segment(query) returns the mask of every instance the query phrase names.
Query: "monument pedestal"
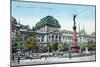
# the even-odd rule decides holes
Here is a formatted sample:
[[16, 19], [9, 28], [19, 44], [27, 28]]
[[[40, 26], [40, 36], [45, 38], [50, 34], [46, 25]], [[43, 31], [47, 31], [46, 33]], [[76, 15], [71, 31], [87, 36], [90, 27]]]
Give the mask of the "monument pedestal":
[[79, 53], [80, 47], [78, 46], [72, 46], [71, 48], [71, 52], [74, 53]]
[[74, 53], [79, 53], [80, 52], [80, 48], [77, 44], [77, 35], [76, 30], [76, 26], [74, 24], [73, 29], [73, 36], [72, 41], [71, 52]]

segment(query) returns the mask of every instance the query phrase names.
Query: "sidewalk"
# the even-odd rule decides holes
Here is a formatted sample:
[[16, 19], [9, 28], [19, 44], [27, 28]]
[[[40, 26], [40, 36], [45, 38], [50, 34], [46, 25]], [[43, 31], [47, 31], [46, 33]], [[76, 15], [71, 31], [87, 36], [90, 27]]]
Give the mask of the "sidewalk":
[[48, 57], [46, 60], [45, 58], [39, 59], [34, 59], [30, 60], [32, 59], [20, 60], [20, 64], [19, 65], [17, 61], [15, 61], [13, 63], [11, 60], [12, 64], [11, 62], [11, 66], [24, 65], [31, 65], [42, 64], [46, 64], [57, 63], [61, 63], [66, 62], [66, 63], [70, 62], [74, 62], [87, 61], [95, 61], [95, 55], [91, 55], [93, 56], [88, 56], [78, 57], [74, 57], [70, 59], [65, 57], [64, 58], [54, 57]]

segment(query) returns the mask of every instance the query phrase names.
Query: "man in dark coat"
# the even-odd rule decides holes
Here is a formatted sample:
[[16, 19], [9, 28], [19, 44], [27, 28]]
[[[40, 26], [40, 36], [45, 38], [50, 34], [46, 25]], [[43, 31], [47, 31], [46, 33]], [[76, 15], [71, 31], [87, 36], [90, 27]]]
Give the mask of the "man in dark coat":
[[20, 56], [18, 56], [18, 64], [20, 64]]
[[14, 57], [14, 53], [12, 56], [12, 60], [14, 61], [15, 60]]
[[73, 58], [72, 57], [70, 48], [68, 51], [69, 55], [69, 59]]

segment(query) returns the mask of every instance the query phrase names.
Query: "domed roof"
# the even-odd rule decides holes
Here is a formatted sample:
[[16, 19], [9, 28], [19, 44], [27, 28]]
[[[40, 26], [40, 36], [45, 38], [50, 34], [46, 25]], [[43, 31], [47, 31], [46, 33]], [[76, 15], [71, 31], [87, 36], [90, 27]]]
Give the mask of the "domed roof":
[[36, 29], [40, 28], [45, 25], [52, 27], [55, 27], [60, 28], [61, 27], [59, 23], [56, 19], [51, 16], [47, 16], [45, 17], [38, 22], [35, 26]]
[[11, 23], [17, 23], [17, 22], [15, 18], [16, 17], [11, 17]]

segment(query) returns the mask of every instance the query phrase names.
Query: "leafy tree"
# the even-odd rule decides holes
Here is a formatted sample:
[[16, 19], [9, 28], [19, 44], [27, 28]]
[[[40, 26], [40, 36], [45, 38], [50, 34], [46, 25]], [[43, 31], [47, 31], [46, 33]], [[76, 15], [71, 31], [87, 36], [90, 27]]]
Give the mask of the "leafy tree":
[[59, 51], [63, 51], [64, 49], [64, 44], [58, 44], [58, 49]]
[[20, 44], [20, 40], [18, 36], [16, 35], [15, 41], [12, 42], [12, 53], [14, 53], [18, 51], [17, 49], [21, 48], [20, 47], [19, 42]]
[[71, 47], [71, 43], [66, 43], [65, 41], [64, 46], [64, 51], [69, 51], [67, 50]]
[[56, 41], [54, 44], [53, 42], [52, 49], [55, 51], [57, 51], [58, 47], [58, 43]]
[[33, 32], [35, 29], [34, 25], [32, 28]]
[[48, 46], [45, 46], [42, 50], [42, 52], [48, 52]]
[[88, 43], [83, 47], [86, 48], [87, 47], [89, 51], [95, 50], [96, 46], [94, 42], [92, 41], [88, 41]]
[[25, 46], [24, 44], [24, 49], [29, 52], [36, 48], [37, 47], [36, 43], [37, 45], [37, 42], [35, 38], [33, 37], [29, 37], [26, 41]]
[[54, 43], [53, 42], [50, 42], [48, 43], [49, 51], [50, 52], [54, 51], [53, 50], [53, 45]]

